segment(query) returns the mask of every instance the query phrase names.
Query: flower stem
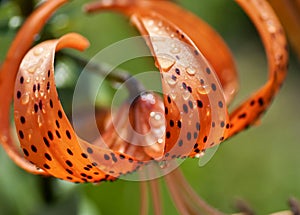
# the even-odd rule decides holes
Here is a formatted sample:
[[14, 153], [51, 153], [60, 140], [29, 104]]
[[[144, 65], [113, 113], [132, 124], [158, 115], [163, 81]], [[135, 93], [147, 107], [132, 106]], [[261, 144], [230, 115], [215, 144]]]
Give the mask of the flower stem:
[[158, 179], [154, 179], [149, 181], [151, 193], [153, 205], [154, 207], [154, 214], [157, 215], [161, 215], [162, 213], [162, 202], [160, 190], [159, 183]]
[[135, 98], [143, 92], [145, 91], [145, 89], [143, 85], [136, 79], [130, 75], [127, 71], [117, 68], [112, 72], [111, 71], [111, 66], [102, 62], [102, 63], [97, 64], [93, 62], [90, 62], [83, 58], [79, 56], [73, 54], [69, 52], [63, 52], [64, 56], [66, 56], [70, 58], [75, 61], [75, 62], [89, 71], [107, 78], [108, 81], [119, 83], [123, 83], [125, 85], [129, 92], [130, 98], [128, 99], [132, 99]]
[[143, 181], [141, 181], [140, 184], [141, 196], [140, 194], [141, 198], [141, 199], [140, 213], [138, 214], [143, 215], [148, 215], [149, 204], [148, 201], [148, 189], [147, 182]]
[[179, 168], [177, 168], [172, 172], [165, 176], [167, 186], [169, 187], [171, 194], [171, 195], [174, 200], [179, 211], [183, 214], [202, 214], [219, 215], [223, 215], [223, 213], [214, 208], [207, 203], [199, 196], [197, 194], [186, 180], [183, 175]]

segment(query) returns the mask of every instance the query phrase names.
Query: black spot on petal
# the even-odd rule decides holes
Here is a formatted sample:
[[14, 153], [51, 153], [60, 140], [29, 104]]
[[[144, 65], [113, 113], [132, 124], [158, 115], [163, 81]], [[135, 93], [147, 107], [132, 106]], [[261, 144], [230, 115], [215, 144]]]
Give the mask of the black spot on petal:
[[91, 154], [93, 153], [93, 149], [89, 147], [88, 146], [87, 151], [90, 155]]
[[198, 108], [202, 108], [203, 106], [203, 104], [201, 100], [197, 100], [197, 104]]
[[26, 121], [24, 116], [22, 116], [20, 117], [20, 121], [23, 125], [25, 122]]
[[209, 67], [206, 68], [206, 73], [209, 74], [211, 74], [211, 71]]
[[20, 99], [21, 97], [21, 92], [19, 91], [17, 91], [17, 98]]

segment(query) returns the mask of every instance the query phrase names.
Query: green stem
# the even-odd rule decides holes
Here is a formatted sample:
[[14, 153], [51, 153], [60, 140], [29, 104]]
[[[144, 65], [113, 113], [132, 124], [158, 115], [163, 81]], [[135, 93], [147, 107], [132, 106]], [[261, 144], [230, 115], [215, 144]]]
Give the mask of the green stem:
[[113, 70], [115, 71], [110, 72], [111, 66], [104, 64], [106, 63], [101, 63], [97, 64], [92, 62], [90, 62], [83, 58], [79, 56], [72, 54], [68, 52], [63, 52], [64, 56], [66, 56], [72, 59], [78, 64], [82, 67], [83, 67], [87, 70], [99, 75], [103, 76], [109, 81], [117, 83], [123, 83], [126, 87], [129, 92], [130, 98], [128, 99], [132, 99], [135, 98], [143, 92], [145, 92], [145, 88], [144, 87], [138, 80], [133, 77], [127, 71], [117, 68]]

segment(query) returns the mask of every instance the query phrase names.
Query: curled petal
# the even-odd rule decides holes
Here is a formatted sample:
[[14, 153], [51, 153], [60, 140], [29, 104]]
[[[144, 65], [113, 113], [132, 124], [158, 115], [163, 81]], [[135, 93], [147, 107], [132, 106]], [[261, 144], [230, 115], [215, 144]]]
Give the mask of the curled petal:
[[213, 69], [207, 62], [198, 49], [186, 34], [176, 26], [158, 14], [152, 13], [147, 15], [139, 14], [134, 14], [132, 21], [144, 36], [151, 51], [155, 59], [156, 64], [160, 71], [162, 79], [162, 86], [164, 98], [166, 125], [165, 148], [166, 157], [176, 158], [174, 157], [194, 156], [206, 148], [211, 147], [221, 142], [226, 131], [226, 127], [228, 120], [227, 110], [225, 106], [225, 100], [221, 85]]
[[86, 48], [89, 44], [85, 38], [75, 33], [71, 33], [64, 36], [57, 40], [46, 41], [34, 47], [27, 53], [22, 62], [16, 79], [14, 99], [15, 117], [15, 122], [22, 149], [27, 159], [48, 173], [58, 178], [75, 182], [97, 182], [107, 180], [112, 180], [122, 174], [133, 171], [137, 168], [137, 161], [133, 158], [125, 154], [113, 151], [109, 149], [90, 144], [78, 137], [73, 129], [64, 112], [59, 100], [55, 85], [53, 64], [54, 60], [55, 50], [70, 47], [82, 50]]
[[227, 105], [232, 100], [238, 89], [238, 82], [237, 71], [231, 54], [226, 44], [216, 31], [214, 30], [206, 23], [198, 17], [169, 1], [160, 0], [156, 1], [152, 0], [102, 0], [97, 2], [86, 5], [85, 10], [90, 13], [103, 10], [114, 10], [119, 11], [129, 16], [137, 13], [144, 16], [154, 12], [169, 20], [189, 36], [217, 73], [224, 91], [226, 101]]
[[[166, 18], [190, 36], [190, 37], [215, 69], [224, 90], [227, 104], [230, 101], [237, 87], [237, 77], [234, 65], [229, 51], [223, 42], [212, 29], [192, 14], [178, 7], [173, 3], [166, 1], [160, 1], [159, 4], [155, 1], [119, 0], [103, 0], [86, 6], [87, 12], [93, 12], [99, 10], [116, 10], [124, 13], [127, 15], [139, 14], [139, 16], [145, 16], [157, 13]], [[274, 12], [265, 0], [235, 0], [246, 12], [253, 21], [257, 28], [261, 36], [267, 53], [269, 64], [269, 79], [267, 83], [234, 111], [230, 117], [231, 127], [223, 139], [230, 137], [257, 121], [257, 120], [268, 107], [281, 85], [286, 76], [288, 57], [286, 40], [281, 26]], [[181, 14], [184, 19], [177, 19]], [[205, 40], [205, 44], [200, 42]], [[216, 53], [220, 49], [220, 53]]]
[[53, 12], [59, 7], [63, 4], [67, 2], [67, 0], [51, 0], [53, 1], [48, 1], [42, 5], [30, 15], [17, 34], [11, 46], [10, 47], [4, 62], [0, 69], [0, 98], [1, 102], [0, 109], [0, 133], [1, 143], [4, 149], [13, 161], [22, 168], [32, 173], [39, 174], [47, 174], [47, 173], [28, 162], [20, 153], [13, 140], [10, 133], [10, 107], [12, 99], [13, 93], [13, 89], [16, 75], [20, 64], [22, 59], [34, 40], [35, 35], [39, 32]]
[[269, 4], [264, 0], [236, 0], [237, 3], [244, 9], [255, 25], [258, 30], [263, 42], [267, 55], [269, 67], [269, 79], [265, 85], [242, 104], [234, 111], [230, 115], [231, 128], [226, 138], [230, 137], [254, 123], [260, 118], [262, 114], [269, 106], [274, 97], [280, 88], [286, 76], [288, 64], [288, 56], [286, 39], [281, 25]]
[[290, 0], [270, 0], [269, 2], [272, 7], [273, 7], [284, 27], [286, 31], [287, 35], [288, 38], [292, 47], [296, 53], [298, 57], [298, 60], [300, 60], [300, 7], [300, 1]]
[[106, 145], [110, 148], [115, 151], [123, 152], [132, 156], [141, 161], [148, 161], [152, 159], [158, 159], [162, 157], [164, 146], [165, 123], [164, 114], [164, 107], [162, 98], [152, 93], [144, 93], [138, 96], [130, 105], [129, 101], [125, 102], [116, 115], [112, 117], [112, 123], [109, 125], [107, 130], [102, 137]]
[[[165, 149], [166, 157], [174, 158], [179, 156], [182, 157], [189, 155], [193, 156], [199, 153], [203, 150], [219, 143], [223, 138], [228, 119], [223, 90], [214, 71], [204, 58], [196, 46], [178, 25], [185, 29], [189, 34], [192, 21], [195, 17], [172, 4], [167, 7], [160, 6], [155, 8], [156, 3], [151, 3], [152, 1], [104, 1], [94, 5], [87, 6], [88, 11], [99, 9], [118, 9], [127, 14], [132, 16], [132, 21], [143, 34], [150, 37], [145, 37], [163, 77], [162, 83], [164, 96], [166, 123]], [[193, 17], [187, 23], [182, 23], [178, 19], [178, 13]], [[199, 44], [200, 47], [211, 54], [211, 49], [205, 46]], [[200, 22], [199, 26], [204, 26], [205, 29], [209, 28], [209, 32], [213, 32], [207, 25]], [[235, 74], [233, 62], [230, 67], [231, 74]], [[225, 47], [223, 41], [217, 39], [217, 42], [221, 44], [221, 47]], [[217, 69], [220, 62], [213, 60]], [[159, 3], [170, 4], [166, 0]], [[175, 15], [172, 11], [177, 11], [176, 20]], [[225, 57], [231, 56], [228, 51]], [[187, 24], [190, 27], [183, 27]], [[192, 35], [197, 34], [193, 31]]]

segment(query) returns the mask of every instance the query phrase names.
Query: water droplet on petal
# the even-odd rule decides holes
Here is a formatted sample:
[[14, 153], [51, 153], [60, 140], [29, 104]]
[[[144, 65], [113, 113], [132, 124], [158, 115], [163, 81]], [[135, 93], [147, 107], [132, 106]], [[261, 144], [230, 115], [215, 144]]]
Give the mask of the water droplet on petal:
[[34, 73], [36, 69], [36, 67], [34, 66], [31, 67], [27, 69], [29, 70], [27, 70], [29, 74], [30, 73]]
[[163, 70], [162, 71], [166, 72], [170, 70], [170, 69], [175, 63], [175, 62], [174, 58], [168, 55], [159, 55], [161, 56], [157, 56], [157, 59], [159, 67]]
[[153, 32], [156, 32], [160, 29], [156, 26], [154, 26], [152, 29]]
[[[162, 36], [155, 36], [151, 37], [151, 40], [154, 42], [164, 42], [166, 39], [166, 37]], [[155, 50], [158, 50], [157, 46], [156, 48], [155, 46]]]
[[40, 115], [39, 114], [37, 118], [38, 126], [41, 127], [42, 126], [44, 121], [42, 116]]
[[160, 114], [156, 114], [154, 118], [156, 120], [161, 120], [161, 118], [162, 118]]
[[180, 53], [181, 49], [180, 48], [175, 46], [176, 47], [174, 47], [169, 51], [173, 54], [177, 54]]
[[199, 158], [204, 156], [205, 153], [203, 152], [199, 152], [201, 153], [197, 153], [195, 156], [195, 158]]
[[172, 76], [172, 75], [166, 73], [165, 78], [166, 82], [172, 87], [173, 87], [177, 84], [177, 80], [176, 76]]
[[34, 130], [30, 129], [28, 131], [28, 139], [30, 142], [33, 132], [33, 131]]
[[29, 101], [30, 96], [28, 95], [30, 94], [26, 93], [22, 95], [21, 99], [21, 103], [24, 105], [28, 103]]
[[176, 94], [174, 91], [171, 91], [170, 96], [173, 100], [175, 100], [177, 95]]
[[151, 127], [161, 127], [162, 124], [164, 124], [164, 118], [162, 114], [158, 112], [151, 112], [150, 115], [150, 123]]
[[210, 108], [207, 108], [206, 112], [206, 116], [209, 117], [211, 113], [211, 112]]
[[158, 164], [161, 169], [163, 169], [167, 167], [168, 166], [168, 162], [166, 161], [160, 161]]
[[44, 50], [43, 47], [39, 47], [39, 48], [34, 49], [33, 53], [35, 56], [39, 56]]
[[276, 26], [275, 26], [273, 21], [272, 20], [268, 20], [267, 23], [267, 27], [269, 32], [271, 33], [275, 33], [276, 31]]
[[203, 86], [199, 86], [197, 89], [198, 93], [203, 94], [209, 94], [211, 90], [211, 88], [207, 85], [201, 85]]
[[182, 94], [182, 98], [185, 100], [188, 100], [190, 97], [190, 93], [186, 90], [184, 90]]
[[150, 27], [153, 26], [154, 22], [154, 21], [150, 19], [151, 20], [147, 20], [146, 25]]
[[270, 18], [269, 17], [268, 13], [264, 11], [260, 11], [260, 16], [262, 20], [266, 20]]
[[192, 76], [196, 74], [196, 68], [192, 66], [190, 66], [186, 68], [187, 75], [188, 74]]

